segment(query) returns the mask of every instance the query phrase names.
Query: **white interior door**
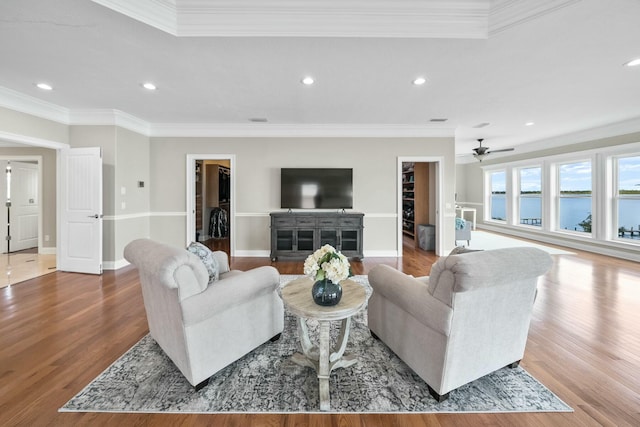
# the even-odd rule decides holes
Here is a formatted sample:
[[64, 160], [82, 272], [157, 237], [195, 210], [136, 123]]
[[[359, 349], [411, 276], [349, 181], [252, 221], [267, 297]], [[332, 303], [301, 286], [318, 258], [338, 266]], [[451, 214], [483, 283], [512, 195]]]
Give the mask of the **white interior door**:
[[59, 270], [83, 273], [102, 274], [102, 161], [100, 148], [96, 147], [64, 149], [60, 150], [59, 184], [58, 189], [59, 193], [60, 236], [58, 249], [57, 266]]
[[38, 234], [39, 208], [38, 186], [39, 180], [37, 163], [31, 163], [15, 161], [11, 161], [11, 207], [9, 211], [9, 218], [11, 238], [10, 242], [11, 244], [10, 249], [12, 252], [37, 247], [38, 245]]

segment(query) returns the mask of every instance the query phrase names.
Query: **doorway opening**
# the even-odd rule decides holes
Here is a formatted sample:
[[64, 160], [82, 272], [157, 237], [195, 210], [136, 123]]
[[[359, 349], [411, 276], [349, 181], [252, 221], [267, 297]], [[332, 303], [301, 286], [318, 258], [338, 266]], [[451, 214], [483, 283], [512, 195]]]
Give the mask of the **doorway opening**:
[[234, 188], [234, 155], [215, 155], [187, 155], [187, 244], [194, 241], [200, 242], [211, 249], [225, 251], [231, 257], [234, 253], [234, 233], [235, 225], [233, 220], [235, 211]]
[[398, 159], [398, 248], [399, 256], [402, 256], [403, 248], [414, 250], [433, 251], [437, 256], [443, 252], [442, 247], [443, 240], [441, 211], [442, 159], [431, 157], [404, 157]]
[[8, 286], [54, 271], [56, 267], [56, 254], [44, 254], [42, 250], [42, 217], [43, 213], [42, 204], [42, 180], [41, 176], [42, 160], [41, 156], [7, 156], [0, 159], [0, 198], [2, 202], [0, 208], [0, 222], [3, 226], [2, 233], [2, 248], [0, 252], [4, 254], [0, 261], [0, 273], [2, 277], [0, 287]]

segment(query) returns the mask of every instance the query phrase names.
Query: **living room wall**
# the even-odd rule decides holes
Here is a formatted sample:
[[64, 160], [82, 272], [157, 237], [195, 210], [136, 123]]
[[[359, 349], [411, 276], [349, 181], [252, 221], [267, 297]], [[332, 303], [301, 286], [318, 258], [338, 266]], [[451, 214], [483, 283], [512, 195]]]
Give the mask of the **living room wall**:
[[284, 138], [151, 138], [151, 180], [153, 184], [151, 191], [151, 237], [176, 245], [186, 245], [186, 154], [231, 154], [235, 156], [235, 218], [236, 255], [268, 256], [270, 244], [269, 212], [279, 210], [280, 167], [336, 167], [353, 168], [354, 184], [354, 211], [365, 212], [364, 256], [391, 255], [398, 252], [397, 207], [397, 158], [411, 156], [436, 156], [444, 158], [442, 192], [444, 203], [449, 204], [450, 212], [445, 212], [444, 247], [453, 247], [454, 229], [453, 223], [454, 163], [454, 141], [452, 137], [408, 138]]
[[[149, 177], [149, 137], [115, 126], [107, 125], [105, 126], [69, 126], [69, 140], [71, 147], [98, 147], [102, 148], [103, 166], [103, 260], [105, 269], [114, 269], [125, 265], [122, 254], [125, 245], [132, 240], [142, 237], [149, 237], [149, 189], [151, 185]], [[145, 182], [145, 187], [141, 188], [136, 187], [139, 180]], [[124, 195], [121, 188], [125, 188]]]

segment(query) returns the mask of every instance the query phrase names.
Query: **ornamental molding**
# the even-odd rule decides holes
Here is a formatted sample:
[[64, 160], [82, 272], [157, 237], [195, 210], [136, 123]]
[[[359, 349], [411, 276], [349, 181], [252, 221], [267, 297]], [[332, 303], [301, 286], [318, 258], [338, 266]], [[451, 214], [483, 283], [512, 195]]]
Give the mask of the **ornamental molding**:
[[116, 0], [91, 0], [96, 3], [175, 36], [186, 37], [350, 37], [419, 38], [450, 38], [483, 39], [575, 3], [582, 0], [362, 0], [240, 0]]

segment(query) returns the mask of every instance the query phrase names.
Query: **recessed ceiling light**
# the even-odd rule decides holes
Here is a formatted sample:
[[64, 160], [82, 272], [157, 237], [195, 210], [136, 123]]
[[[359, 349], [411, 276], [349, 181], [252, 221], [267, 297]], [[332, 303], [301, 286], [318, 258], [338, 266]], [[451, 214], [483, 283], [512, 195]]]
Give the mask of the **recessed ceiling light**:
[[636, 58], [624, 64], [624, 65], [629, 67], [638, 66], [640, 65], [640, 58]]
[[535, 124], [536, 123], [529, 121], [531, 122], [527, 122], [526, 121], [525, 126], [531, 126]]
[[50, 91], [54, 88], [52, 86], [46, 83], [44, 83], [40, 82], [42, 83], [37, 83], [36, 86], [40, 89], [48, 91]]
[[426, 78], [422, 77], [418, 77], [414, 79], [413, 82], [414, 85], [422, 85], [426, 83]]
[[150, 82], [147, 82], [142, 84], [143, 87], [148, 90], [155, 90], [157, 89], [156, 85]]
[[315, 81], [313, 77], [309, 76], [305, 76], [301, 81], [304, 85], [310, 85], [314, 84]]
[[490, 125], [490, 123], [488, 122], [482, 122], [484, 123], [480, 123], [472, 127], [477, 129], [479, 128], [482, 128]]

